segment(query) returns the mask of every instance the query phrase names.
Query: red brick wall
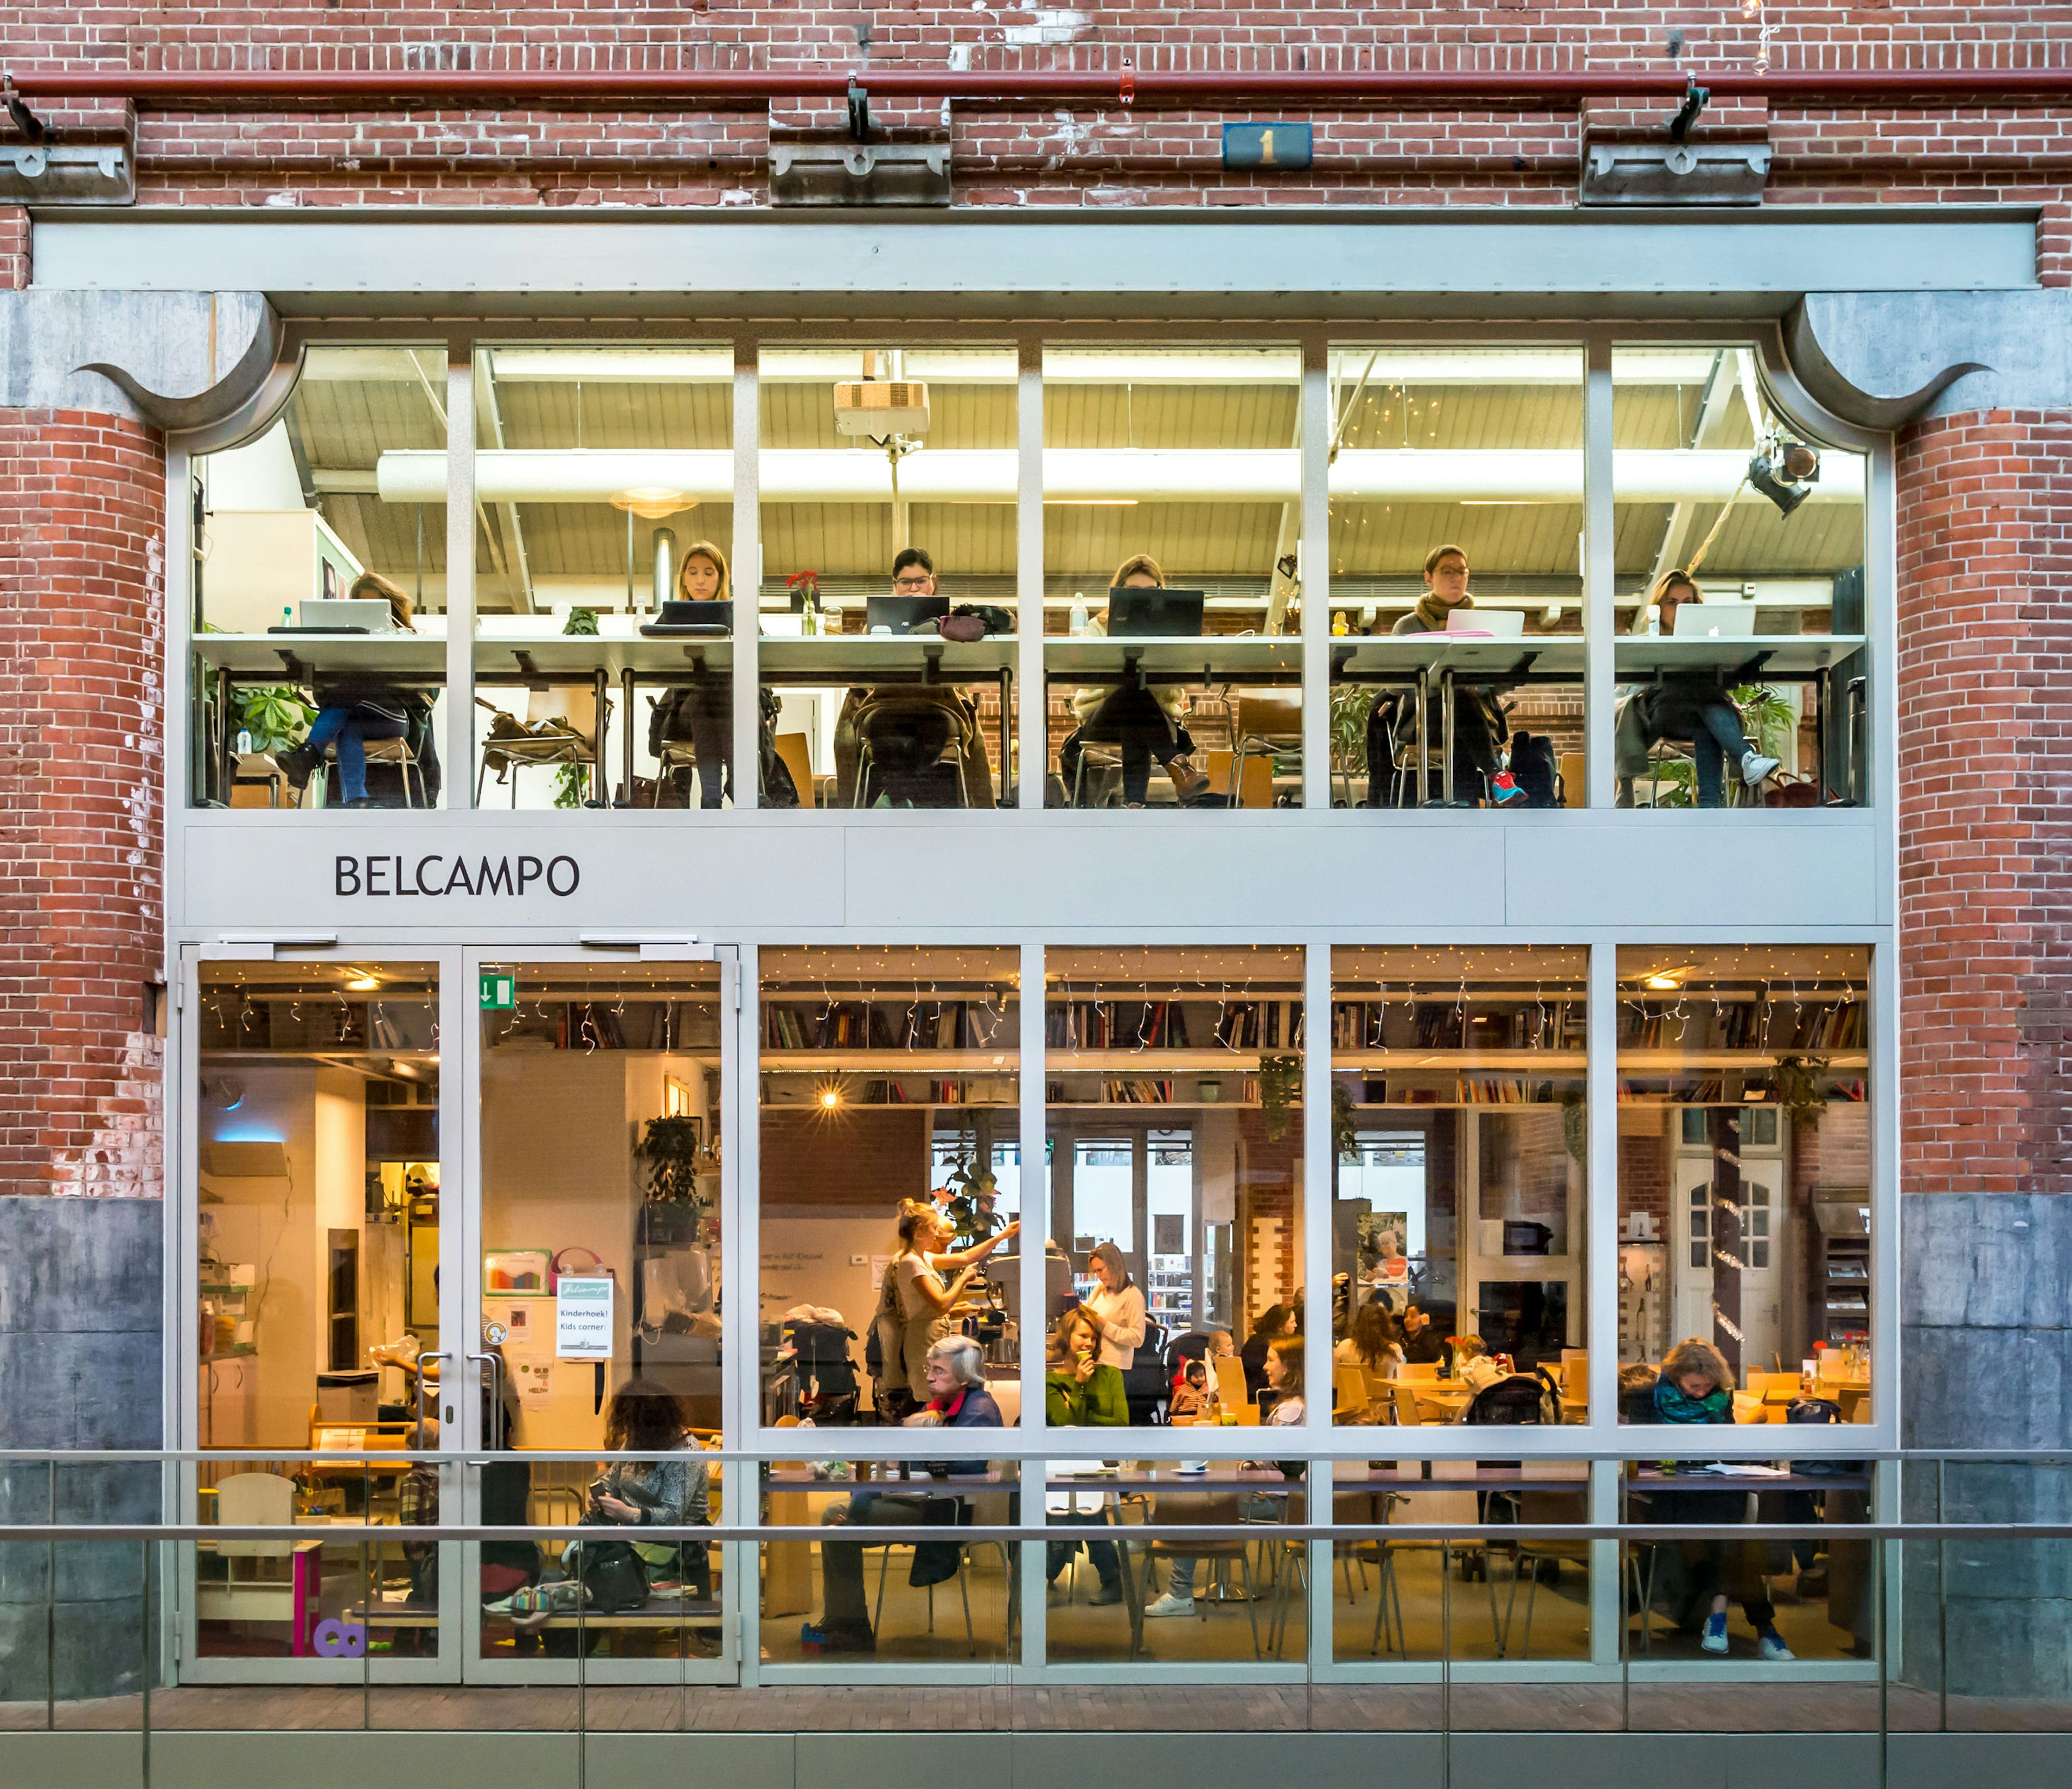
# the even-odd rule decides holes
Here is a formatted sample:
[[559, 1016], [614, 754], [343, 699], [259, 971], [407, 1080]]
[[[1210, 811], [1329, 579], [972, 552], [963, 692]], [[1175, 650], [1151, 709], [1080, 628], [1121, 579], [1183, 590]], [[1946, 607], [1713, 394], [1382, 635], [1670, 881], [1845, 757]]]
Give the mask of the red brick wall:
[[766, 1205], [848, 1206], [878, 1211], [885, 1216], [889, 1229], [899, 1199], [923, 1198], [928, 1191], [930, 1111], [922, 1108], [851, 1106], [829, 1117], [816, 1108], [765, 1108], [761, 1139], [762, 1202]]
[[0, 1192], [159, 1195], [158, 1039], [145, 1030], [145, 988], [160, 978], [163, 618], [162, 454], [144, 426], [87, 412], [0, 412]]
[[2066, 1080], [2072, 878], [2067, 869], [2066, 680], [2072, 645], [2072, 415], [2000, 412], [1938, 419], [1906, 431], [1898, 453], [1900, 919], [1901, 931], [1902, 1185], [1910, 1191], [2042, 1192], [2072, 1191], [2072, 1102]]
[[[1538, 72], [1753, 69], [1762, 28], [1733, 4], [1527, 5], [1523, 0], [1285, 1], [979, 7], [927, 0], [841, 6], [680, 0], [675, 5], [458, 5], [244, 6], [106, 5], [82, 16], [43, 7], [0, 9], [0, 51], [10, 67], [115, 63], [142, 68], [441, 70], [807, 67], [861, 72], [905, 67], [985, 71], [1433, 68]], [[561, 113], [518, 103], [494, 113], [393, 109], [373, 116], [144, 111], [139, 121], [140, 199], [160, 203], [442, 204], [719, 205], [762, 204], [768, 131], [837, 124], [837, 108], [783, 105], [771, 115], [639, 109]], [[970, 204], [1564, 204], [1572, 197], [1584, 131], [1659, 125], [1666, 102], [1540, 110], [1244, 108], [1244, 116], [1309, 116], [1316, 126], [1317, 163], [1308, 174], [1223, 174], [1217, 162], [1220, 109], [1192, 114], [1107, 110], [957, 111], [951, 120], [960, 199]], [[1774, 202], [2016, 199], [2045, 207], [2046, 277], [2072, 278], [2072, 213], [2061, 192], [2072, 109], [1864, 111], [1740, 103], [1708, 112], [1702, 131], [1769, 134], [1776, 148]], [[2063, 6], [1940, 0], [1834, 0], [1769, 8], [1770, 65], [1776, 68], [2018, 64], [2065, 59], [2072, 22]], [[942, 124], [940, 107], [875, 108], [894, 125]], [[1672, 27], [1684, 40], [1674, 62], [1666, 44]]]

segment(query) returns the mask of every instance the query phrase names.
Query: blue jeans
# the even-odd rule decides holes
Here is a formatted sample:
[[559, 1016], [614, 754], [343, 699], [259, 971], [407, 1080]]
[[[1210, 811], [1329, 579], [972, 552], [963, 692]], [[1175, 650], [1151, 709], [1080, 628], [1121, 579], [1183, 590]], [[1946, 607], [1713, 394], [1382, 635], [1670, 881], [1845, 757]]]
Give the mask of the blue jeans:
[[1737, 712], [1723, 698], [1704, 703], [1698, 710], [1692, 744], [1697, 805], [1701, 808], [1719, 808], [1724, 804], [1723, 772], [1725, 763], [1729, 759], [1737, 767], [1751, 747], [1741, 730]]
[[406, 738], [407, 723], [360, 708], [328, 707], [322, 709], [310, 726], [305, 743], [311, 751], [320, 754], [335, 743], [343, 800], [347, 802], [367, 798], [365, 742]]

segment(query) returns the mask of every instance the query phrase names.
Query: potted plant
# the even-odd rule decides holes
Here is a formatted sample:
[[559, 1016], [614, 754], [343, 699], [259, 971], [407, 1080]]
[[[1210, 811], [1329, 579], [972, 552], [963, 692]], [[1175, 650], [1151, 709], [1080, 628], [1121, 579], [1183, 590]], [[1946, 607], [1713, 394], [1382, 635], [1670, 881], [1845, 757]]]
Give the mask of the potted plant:
[[648, 1164], [648, 1197], [642, 1212], [643, 1240], [651, 1246], [680, 1247], [693, 1240], [705, 1215], [707, 1203], [697, 1188], [697, 1169], [703, 1151], [701, 1121], [694, 1117], [679, 1115], [649, 1119], [635, 1154]]
[[1260, 1055], [1259, 1065], [1260, 1096], [1266, 1140], [1276, 1142], [1285, 1136], [1289, 1125], [1290, 1108], [1301, 1083], [1301, 1057], [1294, 1054]]
[[980, 1245], [1005, 1226], [994, 1207], [997, 1191], [997, 1177], [979, 1164], [975, 1155], [960, 1160], [948, 1177], [948, 1183], [957, 1191], [944, 1207], [944, 1212], [956, 1225], [952, 1246], [960, 1250]]

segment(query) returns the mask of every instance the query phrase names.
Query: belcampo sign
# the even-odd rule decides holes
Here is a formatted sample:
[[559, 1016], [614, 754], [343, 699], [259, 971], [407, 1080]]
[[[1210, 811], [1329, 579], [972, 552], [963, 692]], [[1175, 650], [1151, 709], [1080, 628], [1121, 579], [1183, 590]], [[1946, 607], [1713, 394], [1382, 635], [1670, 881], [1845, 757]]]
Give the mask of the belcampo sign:
[[544, 882], [549, 892], [561, 898], [574, 894], [581, 882], [580, 866], [571, 856], [558, 855], [545, 860], [533, 855], [475, 859], [435, 853], [410, 858], [402, 855], [336, 855], [334, 859], [334, 892], [338, 897], [487, 896], [524, 897], [535, 882]]

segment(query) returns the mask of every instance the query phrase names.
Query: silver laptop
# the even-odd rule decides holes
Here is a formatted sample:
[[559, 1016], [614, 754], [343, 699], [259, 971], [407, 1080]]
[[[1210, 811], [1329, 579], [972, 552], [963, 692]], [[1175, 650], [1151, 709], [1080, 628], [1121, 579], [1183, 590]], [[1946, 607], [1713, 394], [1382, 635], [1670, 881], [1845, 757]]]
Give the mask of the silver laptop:
[[1448, 612], [1446, 631], [1450, 634], [1481, 635], [1501, 639], [1523, 638], [1525, 615], [1520, 610], [1477, 609], [1456, 609]]
[[391, 605], [384, 598], [319, 598], [302, 601], [300, 608], [300, 625], [306, 629], [359, 631], [371, 634], [385, 634], [397, 631]]
[[1678, 606], [1674, 638], [1748, 639], [1754, 636], [1757, 611], [1755, 604], [1742, 602], [1684, 603]]

